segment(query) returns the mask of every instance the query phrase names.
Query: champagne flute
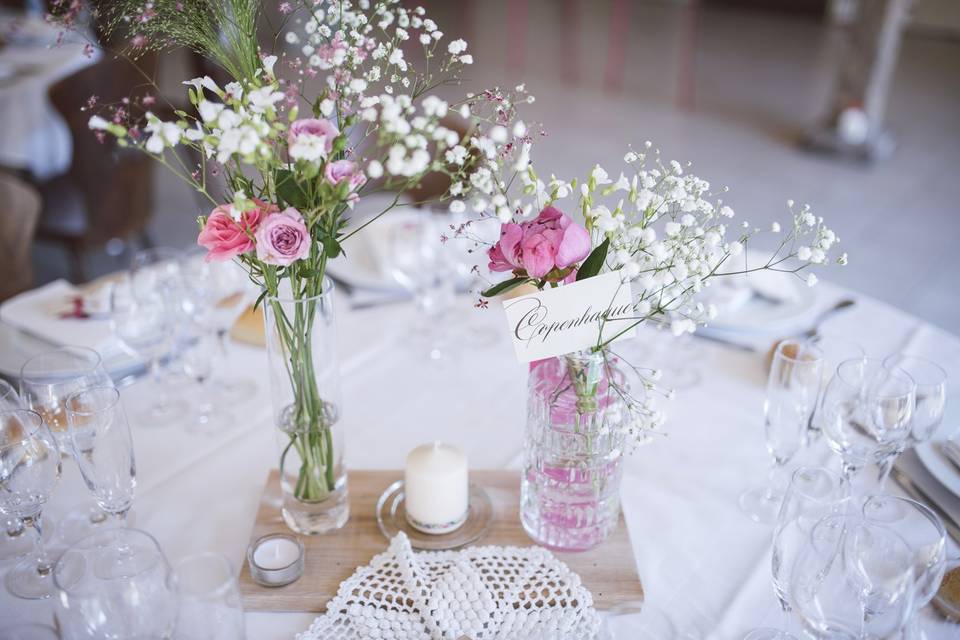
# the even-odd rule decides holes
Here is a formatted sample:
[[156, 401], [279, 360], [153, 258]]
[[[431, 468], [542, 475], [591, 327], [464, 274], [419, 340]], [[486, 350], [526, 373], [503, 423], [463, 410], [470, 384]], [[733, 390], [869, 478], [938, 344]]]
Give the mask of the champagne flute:
[[13, 595], [27, 599], [42, 599], [50, 596], [52, 563], [44, 548], [41, 519], [42, 509], [57, 483], [61, 472], [61, 459], [58, 445], [39, 413], [24, 409], [0, 412], [0, 506], [0, 511], [17, 518], [37, 533], [33, 552], [12, 568], [6, 576], [6, 586]]
[[121, 525], [125, 523], [127, 513], [132, 505], [136, 483], [136, 472], [132, 438], [124, 409], [120, 401], [120, 393], [115, 387], [91, 387], [69, 396], [66, 404], [71, 448], [85, 482], [101, 509], [115, 518]]
[[740, 508], [754, 521], [772, 524], [781, 506], [783, 494], [777, 490], [776, 473], [791, 460], [801, 448], [818, 395], [821, 378], [822, 355], [815, 346], [795, 340], [785, 340], [778, 345], [769, 373], [764, 406], [766, 445], [773, 462], [765, 486], [745, 492], [740, 498]]

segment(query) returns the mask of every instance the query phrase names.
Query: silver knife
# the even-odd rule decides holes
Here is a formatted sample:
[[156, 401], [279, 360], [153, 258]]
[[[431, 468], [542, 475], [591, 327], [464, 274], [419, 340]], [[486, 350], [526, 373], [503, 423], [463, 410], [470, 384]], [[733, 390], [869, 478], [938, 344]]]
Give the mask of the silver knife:
[[960, 445], [957, 444], [951, 441], [946, 441], [938, 443], [937, 447], [940, 452], [955, 468], [960, 473]]
[[923, 503], [938, 515], [943, 523], [945, 528], [950, 536], [960, 544], [960, 524], [948, 513], [929, 497], [929, 495], [925, 492], [901, 470], [895, 467], [891, 471], [891, 476], [898, 485], [912, 498]]

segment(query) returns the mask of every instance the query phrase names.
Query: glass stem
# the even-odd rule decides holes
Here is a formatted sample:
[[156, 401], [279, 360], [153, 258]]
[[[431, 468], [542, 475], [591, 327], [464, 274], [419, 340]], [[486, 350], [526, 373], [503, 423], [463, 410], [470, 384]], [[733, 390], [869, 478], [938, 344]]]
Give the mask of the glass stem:
[[23, 534], [25, 530], [25, 528], [23, 520], [19, 518], [12, 518], [9, 523], [8, 527], [6, 529], [6, 535], [10, 538], [17, 538]]
[[766, 490], [765, 497], [771, 500], [775, 497], [776, 493], [775, 488], [775, 484], [781, 464], [775, 457], [767, 472]]
[[158, 356], [151, 359], [149, 366], [150, 374], [155, 386], [155, 404], [159, 407], [164, 407], [167, 403], [167, 393], [163, 378], [163, 368], [161, 362], [161, 358]]
[[36, 540], [34, 544], [34, 552], [36, 563], [37, 573], [44, 577], [49, 576], [53, 568], [51, 560], [46, 552], [45, 546], [43, 541], [42, 530], [41, 515], [39, 514], [22, 519], [25, 526], [34, 530], [36, 534]]

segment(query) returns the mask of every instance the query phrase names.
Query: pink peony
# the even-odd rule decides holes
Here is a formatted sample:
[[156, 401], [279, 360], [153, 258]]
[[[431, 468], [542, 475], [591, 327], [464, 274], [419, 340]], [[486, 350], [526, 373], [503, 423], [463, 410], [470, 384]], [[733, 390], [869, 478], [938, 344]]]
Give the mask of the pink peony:
[[531, 278], [542, 278], [555, 268], [564, 269], [578, 263], [589, 255], [591, 248], [590, 236], [584, 227], [574, 222], [570, 217], [552, 206], [544, 209], [536, 219], [519, 224], [509, 223], [502, 225], [500, 241], [488, 251], [490, 271], [525, 271]]
[[253, 209], [242, 213], [239, 221], [234, 220], [230, 213], [231, 205], [219, 205], [209, 215], [203, 228], [199, 233], [197, 243], [208, 250], [206, 261], [226, 261], [254, 249], [253, 237], [262, 220], [267, 214], [278, 211], [278, 207], [255, 200], [257, 206]]
[[318, 137], [323, 139], [324, 155], [329, 154], [335, 140], [339, 134], [337, 127], [332, 123], [325, 119], [308, 118], [295, 120], [290, 126], [287, 139], [289, 147], [293, 148], [307, 144], [311, 141], [311, 137]]
[[348, 160], [339, 160], [327, 163], [324, 174], [325, 178], [331, 185], [336, 186], [342, 182], [347, 181], [350, 187], [350, 191], [347, 201], [351, 208], [355, 202], [359, 200], [359, 196], [356, 192], [366, 181], [366, 177], [357, 164]]
[[265, 217], [256, 232], [256, 243], [257, 257], [265, 263], [280, 266], [286, 266], [309, 255], [311, 240], [308, 230], [300, 212], [294, 208], [290, 207], [282, 211], [274, 213]]

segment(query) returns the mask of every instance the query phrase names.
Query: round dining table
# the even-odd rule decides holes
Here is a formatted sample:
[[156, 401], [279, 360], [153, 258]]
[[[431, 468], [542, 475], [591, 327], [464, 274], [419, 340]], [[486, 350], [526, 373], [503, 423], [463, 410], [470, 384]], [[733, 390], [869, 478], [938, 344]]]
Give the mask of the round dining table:
[[[642, 612], [611, 621], [622, 637], [738, 639], [757, 626], [783, 627], [789, 619], [781, 612], [771, 584], [771, 527], [753, 522], [738, 510], [740, 492], [763, 484], [770, 461], [764, 445], [763, 414], [766, 348], [752, 351], [698, 338], [683, 345], [684, 366], [696, 368], [700, 381], [660, 404], [669, 416], [663, 432], [627, 457], [621, 491], [622, 506], [646, 600]], [[406, 452], [423, 443], [440, 439], [463, 448], [473, 469], [519, 468], [521, 464], [526, 394], [526, 367], [516, 360], [499, 303], [477, 310], [466, 297], [453, 316], [453, 328], [487, 340], [462, 340], [447, 360], [433, 362], [408, 339], [413, 326], [424, 321], [408, 301], [354, 310], [344, 296], [337, 307], [347, 468], [352, 469], [402, 469]], [[132, 423], [136, 454], [137, 494], [132, 513], [134, 525], [156, 536], [170, 561], [200, 551], [219, 551], [238, 566], [244, 558], [264, 484], [278, 459], [264, 349], [235, 343], [219, 368], [223, 375], [243, 374], [256, 380], [257, 392], [233, 407], [233, 426], [211, 436], [194, 433], [186, 422], [152, 428]], [[929, 356], [946, 366], [955, 389], [960, 376], [960, 339], [884, 303], [824, 282], [817, 287], [817, 307], [824, 308], [847, 296], [857, 301], [851, 309], [828, 320], [821, 332], [856, 340], [872, 355], [903, 350]], [[316, 614], [245, 612], [249, 640], [288, 640], [308, 628]], [[74, 461], [65, 458], [61, 480], [44, 514], [54, 524], [71, 506], [90, 500]], [[0, 594], [0, 628], [15, 621], [52, 621], [52, 601], [24, 601]], [[646, 331], [621, 346], [638, 365], [646, 353], [671, 353], [654, 345], [673, 339], [668, 332]], [[960, 627], [949, 624], [927, 607], [921, 614], [923, 631], [930, 640], [960, 637]], [[152, 382], [144, 380], [121, 391], [127, 411], [148, 400]], [[806, 462], [838, 465], [822, 443], [803, 454]], [[956, 540], [948, 540], [948, 556], [958, 556]], [[184, 385], [182, 394], [196, 394], [196, 388]], [[947, 402], [960, 402], [955, 391]]]

